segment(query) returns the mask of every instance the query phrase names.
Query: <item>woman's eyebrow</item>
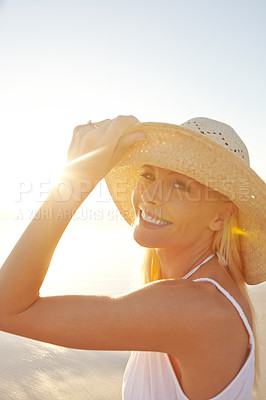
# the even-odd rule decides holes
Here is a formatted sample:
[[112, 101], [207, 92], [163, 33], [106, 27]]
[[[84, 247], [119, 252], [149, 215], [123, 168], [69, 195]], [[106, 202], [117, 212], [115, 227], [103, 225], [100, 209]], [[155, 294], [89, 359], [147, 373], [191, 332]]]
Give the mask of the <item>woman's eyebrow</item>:
[[155, 169], [150, 165], [146, 164], [144, 164], [140, 167], [147, 167], [153, 170]]

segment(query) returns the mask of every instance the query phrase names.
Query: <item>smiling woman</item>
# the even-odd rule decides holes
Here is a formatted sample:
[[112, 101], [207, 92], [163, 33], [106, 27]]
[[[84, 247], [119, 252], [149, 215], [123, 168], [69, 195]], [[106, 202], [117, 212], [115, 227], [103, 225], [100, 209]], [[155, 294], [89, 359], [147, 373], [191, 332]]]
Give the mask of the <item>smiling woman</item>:
[[[248, 165], [248, 153], [243, 143], [233, 130], [225, 124], [203, 118], [196, 118], [180, 126], [151, 123], [141, 123], [133, 116], [120, 116], [112, 120], [108, 120], [76, 126], [68, 154], [68, 162], [59, 180], [60, 190], [55, 186], [5, 262], [0, 272], [0, 328], [4, 331], [67, 347], [90, 350], [131, 350], [132, 354], [124, 375], [123, 396], [125, 400], [139, 399], [156, 400], [162, 399], [195, 400], [212, 399], [251, 400], [254, 379], [255, 343], [251, 304], [244, 283], [255, 284], [266, 280], [265, 260], [266, 248], [265, 215], [264, 211], [266, 191], [265, 185]], [[57, 244], [73, 215], [103, 177], [120, 212], [132, 227], [134, 240], [147, 251], [144, 260], [145, 283], [139, 289], [121, 296], [64, 296], [40, 297], [39, 292]], [[249, 179], [251, 190], [243, 195], [243, 179]], [[125, 190], [118, 189], [120, 182], [124, 184]], [[43, 218], [48, 213], [52, 218]]]
[[[135, 220], [145, 226], [152, 228], [152, 225], [156, 224], [155, 228], [165, 226], [163, 234], [160, 238], [163, 242], [163, 247], [174, 247], [178, 253], [185, 242], [189, 245], [196, 240], [201, 248], [204, 241], [208, 241], [206, 234], [204, 237], [204, 230], [214, 216], [219, 212], [219, 219], [212, 224], [208, 232], [210, 237], [209, 241], [213, 241], [213, 232], [220, 230], [224, 223], [224, 219], [229, 220], [231, 216], [236, 214], [237, 208], [229, 199], [217, 192], [208, 188], [196, 181], [181, 174], [175, 173], [171, 173], [167, 170], [159, 167], [143, 166], [141, 169], [141, 178], [137, 183], [133, 192], [132, 199], [135, 212], [138, 218]], [[138, 231], [135, 227], [135, 240], [138, 241], [136, 236]], [[150, 247], [162, 247], [153, 243]], [[166, 225], [171, 225], [171, 227], [166, 228]], [[171, 237], [175, 239], [171, 243]], [[151, 167], [154, 172], [150, 173]], [[145, 224], [146, 221], [149, 225]]]

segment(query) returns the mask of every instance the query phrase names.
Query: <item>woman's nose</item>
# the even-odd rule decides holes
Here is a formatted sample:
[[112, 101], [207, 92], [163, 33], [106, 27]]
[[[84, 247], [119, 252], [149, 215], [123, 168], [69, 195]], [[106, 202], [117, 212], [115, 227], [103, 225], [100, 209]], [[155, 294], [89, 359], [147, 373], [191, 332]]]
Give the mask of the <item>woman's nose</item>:
[[161, 184], [159, 183], [161, 182], [157, 182], [157, 184], [153, 185], [152, 184], [147, 188], [144, 189], [140, 197], [143, 202], [147, 203], [160, 204], [164, 201], [165, 201], [163, 194], [163, 189]]

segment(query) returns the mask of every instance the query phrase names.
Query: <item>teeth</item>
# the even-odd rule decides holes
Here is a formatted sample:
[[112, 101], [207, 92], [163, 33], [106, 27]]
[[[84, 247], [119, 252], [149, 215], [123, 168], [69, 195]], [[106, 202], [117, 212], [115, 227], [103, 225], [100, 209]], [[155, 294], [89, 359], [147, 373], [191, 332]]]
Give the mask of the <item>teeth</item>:
[[142, 215], [142, 217], [145, 221], [159, 225], [166, 225], [170, 224], [170, 222], [166, 222], [153, 218], [152, 218], [146, 214], [145, 213], [144, 211], [141, 211]]

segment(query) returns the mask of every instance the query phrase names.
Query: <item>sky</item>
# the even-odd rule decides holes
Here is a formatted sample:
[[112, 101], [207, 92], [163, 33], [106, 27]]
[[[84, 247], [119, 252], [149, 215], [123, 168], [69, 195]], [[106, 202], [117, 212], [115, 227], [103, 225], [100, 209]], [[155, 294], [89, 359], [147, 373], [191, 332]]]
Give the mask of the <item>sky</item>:
[[229, 0], [222, 1], [210, 0], [158, 0], [111, 0], [84, 1], [56, 0], [36, 1], [0, 0], [0, 133], [1, 137], [0, 168], [3, 173], [0, 194], [2, 208], [14, 205], [24, 188], [28, 193], [24, 198], [24, 204], [36, 201], [42, 191], [39, 185], [48, 190], [52, 178], [56, 177], [63, 167], [74, 127], [89, 120], [97, 121], [122, 114], [135, 116], [141, 121], [154, 121], [180, 124], [193, 117], [204, 116], [225, 122], [233, 127], [249, 148], [252, 167], [262, 179], [266, 179], [265, 146], [266, 62], [266, 5], [265, 1]]

